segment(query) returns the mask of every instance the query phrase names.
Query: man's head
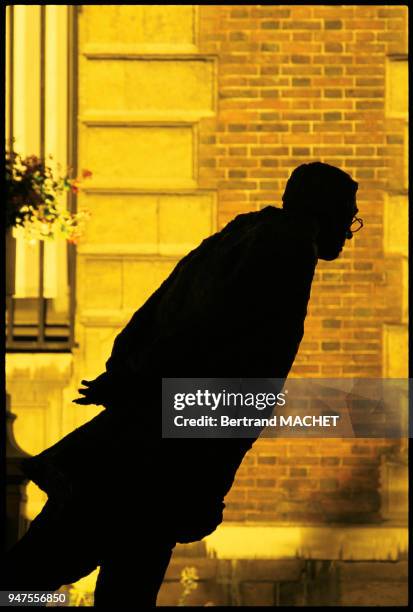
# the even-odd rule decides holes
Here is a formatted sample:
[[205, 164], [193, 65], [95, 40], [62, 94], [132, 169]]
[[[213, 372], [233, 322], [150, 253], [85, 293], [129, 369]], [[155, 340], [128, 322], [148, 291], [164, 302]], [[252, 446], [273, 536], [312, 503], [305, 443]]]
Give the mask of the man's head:
[[322, 162], [315, 162], [301, 165], [294, 170], [289, 178], [282, 198], [284, 210], [303, 216], [311, 216], [316, 218], [320, 229], [317, 241], [319, 259], [332, 260], [338, 257], [344, 245], [346, 239], [350, 239], [352, 235], [350, 228], [353, 220], [358, 210], [356, 202], [356, 195], [358, 184], [346, 173], [338, 168]]

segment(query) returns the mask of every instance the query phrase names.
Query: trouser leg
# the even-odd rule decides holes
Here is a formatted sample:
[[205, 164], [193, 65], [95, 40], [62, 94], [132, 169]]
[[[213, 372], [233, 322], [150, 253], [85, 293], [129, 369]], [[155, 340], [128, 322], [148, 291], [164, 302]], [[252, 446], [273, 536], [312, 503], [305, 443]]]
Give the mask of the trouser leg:
[[84, 537], [85, 531], [80, 518], [76, 518], [76, 514], [69, 511], [62, 515], [55, 513], [53, 505], [48, 501], [42, 511], [32, 522], [27, 532], [13, 547], [6, 555], [0, 578], [1, 590], [20, 591], [55, 591], [63, 585], [73, 583], [92, 572], [98, 565], [98, 557], [90, 539]]
[[123, 606], [130, 609], [143, 609], [156, 606], [157, 595], [163, 581], [172, 553], [175, 543], [171, 543], [166, 542], [138, 542], [134, 547], [124, 548], [111, 553], [104, 556], [96, 584], [94, 606], [99, 607], [113, 607]]

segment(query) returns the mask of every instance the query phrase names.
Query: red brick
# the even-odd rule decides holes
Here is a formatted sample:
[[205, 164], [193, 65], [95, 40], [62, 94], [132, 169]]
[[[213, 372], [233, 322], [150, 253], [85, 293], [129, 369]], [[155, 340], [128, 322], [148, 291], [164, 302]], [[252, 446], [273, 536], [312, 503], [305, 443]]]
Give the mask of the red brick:
[[[383, 195], [391, 181], [396, 180], [403, 165], [404, 144], [401, 120], [385, 118], [385, 65], [387, 54], [406, 51], [407, 12], [404, 7], [357, 5], [345, 6], [323, 5], [261, 6], [203, 5], [200, 9], [200, 50], [210, 49], [217, 54], [219, 90], [226, 96], [219, 99], [217, 118], [203, 118], [199, 124], [200, 185], [218, 189], [218, 220], [220, 228], [238, 213], [255, 210], [270, 203], [280, 203], [285, 182], [294, 167], [303, 161], [320, 159], [344, 168], [359, 181], [359, 204], [370, 231], [355, 236], [338, 261], [319, 263], [313, 286], [303, 341], [290, 375], [302, 377], [382, 376], [382, 322], [398, 322], [401, 312], [399, 280], [400, 269], [389, 266], [389, 258], [383, 258]], [[323, 440], [322, 444], [296, 439], [289, 442], [287, 455], [285, 440], [264, 439], [254, 445], [265, 455], [249, 452], [241, 467], [231, 494], [232, 507], [225, 511], [226, 520], [366, 521], [380, 518], [377, 498], [377, 454], [383, 444], [373, 439], [366, 445], [360, 440]], [[322, 508], [312, 509], [309, 500], [318, 495]], [[278, 507], [282, 500], [285, 510], [280, 514]], [[225, 180], [218, 173], [227, 173]]]

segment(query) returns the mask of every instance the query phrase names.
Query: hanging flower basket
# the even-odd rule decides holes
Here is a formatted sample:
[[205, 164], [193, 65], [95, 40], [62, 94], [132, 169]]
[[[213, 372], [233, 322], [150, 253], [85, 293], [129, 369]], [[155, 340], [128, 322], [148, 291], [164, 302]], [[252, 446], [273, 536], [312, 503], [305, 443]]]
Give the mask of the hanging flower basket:
[[82, 177], [57, 176], [44, 160], [34, 155], [23, 158], [20, 154], [13, 151], [6, 153], [6, 227], [23, 227], [24, 238], [30, 241], [52, 239], [61, 236], [75, 244], [83, 232], [84, 224], [90, 213], [86, 210], [82, 210], [75, 214], [68, 211], [60, 200], [62, 195], [67, 191], [78, 192], [81, 180], [89, 177], [93, 174], [88, 170], [82, 170]]
[[44, 160], [34, 155], [24, 157], [13, 151], [7, 151], [6, 156], [6, 296], [15, 294], [16, 240], [12, 233], [14, 227], [22, 229], [23, 238], [32, 244], [38, 240], [53, 240], [59, 237], [76, 244], [78, 240], [83, 234], [85, 223], [90, 214], [85, 208], [74, 214], [67, 210], [62, 199], [65, 192], [71, 191], [75, 193], [79, 192], [81, 180], [89, 177], [93, 174], [88, 170], [83, 170], [81, 177], [71, 178], [67, 175], [63, 176], [57, 176]]

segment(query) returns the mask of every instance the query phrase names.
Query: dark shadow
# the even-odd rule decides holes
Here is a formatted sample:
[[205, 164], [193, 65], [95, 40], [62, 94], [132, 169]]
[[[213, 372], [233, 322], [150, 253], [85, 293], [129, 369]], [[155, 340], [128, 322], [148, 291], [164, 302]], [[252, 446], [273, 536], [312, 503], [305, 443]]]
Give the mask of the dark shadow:
[[94, 605], [119, 607], [132, 601], [140, 606], [153, 606], [175, 543], [194, 542], [213, 532], [222, 521], [225, 497], [231, 487], [238, 468], [256, 438], [228, 439], [163, 439], [161, 433], [161, 378], [239, 377], [287, 379], [304, 332], [304, 323], [317, 259], [334, 260], [354, 231], [357, 183], [338, 168], [317, 162], [297, 167], [287, 182], [282, 209], [270, 205], [257, 212], [243, 213], [184, 257], [116, 338], [104, 372], [93, 381], [82, 381], [81, 397], [73, 401], [79, 404], [104, 406], [101, 413], [50, 448], [23, 463], [24, 471], [50, 498], [25, 535], [9, 553], [2, 579], [2, 590], [54, 590], [78, 580], [100, 566]]

